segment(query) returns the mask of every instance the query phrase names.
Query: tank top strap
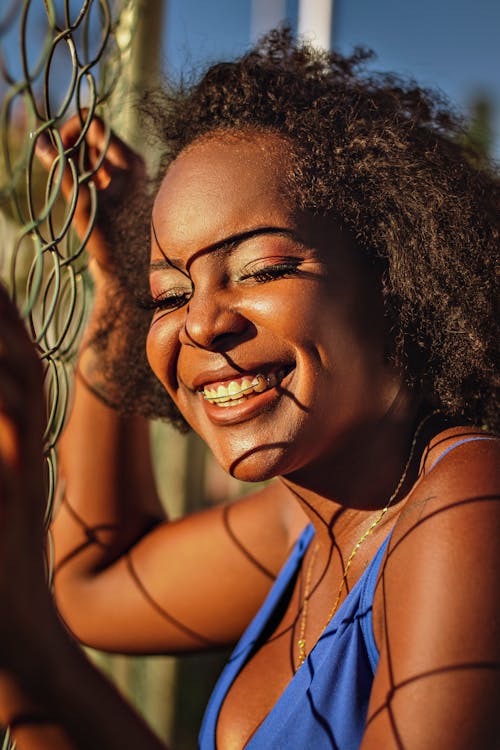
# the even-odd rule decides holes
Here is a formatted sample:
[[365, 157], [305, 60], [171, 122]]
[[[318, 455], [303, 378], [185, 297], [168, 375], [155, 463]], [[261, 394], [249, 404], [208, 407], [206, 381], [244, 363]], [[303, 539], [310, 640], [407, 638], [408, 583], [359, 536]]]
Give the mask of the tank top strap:
[[428, 472], [432, 471], [441, 460], [448, 454], [460, 446], [467, 443], [472, 442], [490, 440], [499, 440], [500, 438], [494, 435], [474, 435], [476, 436], [471, 436], [460, 439], [455, 442], [450, 446], [444, 450], [441, 454], [431, 465]]
[[[380, 570], [393, 530], [392, 529], [384, 541], [371, 561], [362, 579], [361, 604], [361, 610], [365, 612], [369, 612], [369, 616], [360, 619], [360, 623], [365, 641], [369, 660], [374, 672], [375, 672], [379, 658], [379, 652], [375, 640], [373, 629], [373, 620], [372, 616], [373, 602], [376, 586], [379, 579]], [[499, 436], [489, 435], [477, 435], [463, 438], [458, 440], [446, 449], [432, 464], [428, 471], [430, 472], [446, 455], [461, 445], [471, 442], [489, 440], [498, 440]]]
[[370, 664], [375, 674], [379, 659], [379, 652], [376, 643], [373, 630], [373, 603], [376, 586], [378, 581], [383, 559], [394, 529], [391, 529], [367, 568], [361, 582], [362, 588], [360, 595], [360, 611], [367, 614], [359, 620], [363, 635]]

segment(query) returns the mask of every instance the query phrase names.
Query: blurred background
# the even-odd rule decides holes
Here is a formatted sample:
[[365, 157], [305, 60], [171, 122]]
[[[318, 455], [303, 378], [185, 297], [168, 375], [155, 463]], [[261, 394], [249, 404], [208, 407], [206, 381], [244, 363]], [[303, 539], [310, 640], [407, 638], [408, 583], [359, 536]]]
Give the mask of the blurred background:
[[[482, 153], [500, 162], [500, 5], [499, 0], [438, 0], [250, 0], [0, 0], [0, 278], [7, 284], [24, 316], [45, 365], [50, 418], [46, 436], [49, 514], [56, 505], [57, 441], [71, 402], [72, 370], [80, 334], [93, 293], [86, 272], [84, 245], [71, 230], [71, 213], [60, 200], [57, 172], [48, 177], [33, 160], [33, 145], [41, 132], [48, 133], [56, 146], [61, 123], [82, 106], [96, 107], [109, 124], [136, 148], [144, 146], [129, 92], [156, 84], [163, 76], [174, 81], [201, 72], [208, 64], [239, 55], [269, 29], [283, 22], [318, 45], [349, 53], [358, 45], [375, 51], [371, 69], [397, 72], [443, 92], [466, 119], [468, 136]], [[194, 749], [202, 712], [226, 654], [182, 657], [133, 658], [92, 653], [92, 658], [108, 673], [176, 750]], [[165, 424], [152, 424], [152, 442], [160, 492], [172, 517], [240, 496], [250, 488], [223, 474], [194, 435], [180, 436]], [[61, 153], [60, 161], [75, 168], [75, 186], [92, 178], [84, 169], [84, 153]], [[154, 163], [154, 151], [144, 155]]]
[[207, 62], [238, 55], [264, 32], [284, 19], [294, 28], [313, 36], [326, 47], [331, 45], [347, 54], [358, 44], [372, 49], [377, 56], [371, 66], [375, 69], [393, 71], [416, 79], [419, 84], [440, 88], [463, 113], [488, 121], [488, 142], [495, 157], [500, 160], [500, 3], [496, 0], [418, 0], [334, 0], [330, 3], [318, 0], [211, 0], [167, 0], [163, 16], [162, 69], [174, 78], [187, 68], [203, 66]]

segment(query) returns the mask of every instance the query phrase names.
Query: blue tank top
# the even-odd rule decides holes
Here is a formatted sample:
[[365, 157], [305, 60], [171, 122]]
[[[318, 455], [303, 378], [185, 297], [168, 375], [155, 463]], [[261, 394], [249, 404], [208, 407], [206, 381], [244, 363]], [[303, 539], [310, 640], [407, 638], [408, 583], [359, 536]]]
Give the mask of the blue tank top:
[[[309, 747], [317, 750], [337, 748], [348, 750], [358, 748], [361, 741], [373, 678], [378, 660], [378, 652], [373, 635], [371, 617], [373, 597], [379, 568], [389, 537], [387, 537], [371, 562], [335, 614], [318, 641], [273, 708], [245, 747], [249, 750], [304, 750]], [[201, 750], [216, 750], [216, 727], [220, 709], [227, 693], [261, 637], [266, 625], [280, 606], [289, 585], [298, 572], [303, 556], [314, 534], [313, 528], [309, 525], [303, 532], [260, 610], [237, 645], [215, 687], [208, 705], [200, 732], [199, 745]]]
[[[392, 532], [386, 538], [362, 575], [342, 603], [302, 665], [298, 670], [275, 705], [246, 745], [245, 750], [357, 750], [362, 739], [370, 694], [379, 656], [373, 633], [372, 622], [373, 599], [380, 566]], [[215, 750], [217, 721], [222, 704], [232, 684], [262, 638], [265, 627], [281, 605], [290, 583], [297, 574], [306, 550], [314, 535], [314, 528], [310, 525], [305, 528], [270, 591], [263, 605], [235, 648], [215, 687], [206, 710], [199, 737], [199, 750]], [[466, 442], [495, 438], [474, 436], [461, 439], [442, 453], [431, 469], [451, 450]]]

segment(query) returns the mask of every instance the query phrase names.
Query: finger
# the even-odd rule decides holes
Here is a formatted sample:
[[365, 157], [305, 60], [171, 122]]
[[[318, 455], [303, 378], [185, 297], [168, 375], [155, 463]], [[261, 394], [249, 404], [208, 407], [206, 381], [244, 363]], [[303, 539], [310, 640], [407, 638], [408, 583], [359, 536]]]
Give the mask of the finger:
[[46, 132], [42, 132], [38, 136], [35, 143], [35, 154], [38, 160], [48, 173], [52, 170], [54, 163], [57, 159], [57, 165], [56, 170], [52, 177], [52, 185], [61, 177], [61, 187], [62, 193], [66, 201], [70, 201], [74, 194], [75, 190], [78, 190], [78, 204], [77, 209], [81, 214], [88, 210], [89, 200], [88, 190], [86, 186], [78, 184], [76, 173], [72, 171], [66, 157], [52, 143]]
[[[94, 119], [89, 128], [85, 137], [86, 151], [86, 158], [91, 175], [91, 179], [100, 191], [107, 189], [115, 177], [119, 174], [130, 172], [135, 174], [137, 178], [145, 174], [144, 163], [124, 142], [114, 135], [110, 136], [109, 131], [100, 119]], [[42, 166], [49, 172], [57, 158], [63, 166], [63, 170], [61, 188], [66, 201], [70, 200], [78, 187], [78, 211], [82, 213], [88, 210], [89, 196], [85, 185], [76, 181], [75, 176], [62, 154], [51, 142], [47, 134], [43, 131], [37, 138], [35, 145], [35, 153]], [[79, 120], [71, 119], [69, 132], [63, 128], [60, 135], [63, 146], [67, 149], [76, 143], [82, 130]], [[59, 172], [54, 177], [59, 178]]]
[[85, 139], [89, 147], [96, 153], [101, 155], [105, 152], [107, 161], [109, 165], [126, 171], [130, 166], [132, 151], [115, 135], [110, 133], [109, 129], [100, 118], [94, 117], [90, 125]]
[[[85, 141], [89, 149], [101, 159], [104, 152], [108, 166], [126, 170], [137, 163], [143, 162], [132, 149], [106, 126], [103, 120], [98, 116], [94, 114], [85, 135]], [[60, 132], [64, 147], [68, 148], [76, 144], [86, 124], [87, 110], [82, 110], [82, 115], [84, 122], [83, 127], [79, 116], [75, 116], [65, 123]]]

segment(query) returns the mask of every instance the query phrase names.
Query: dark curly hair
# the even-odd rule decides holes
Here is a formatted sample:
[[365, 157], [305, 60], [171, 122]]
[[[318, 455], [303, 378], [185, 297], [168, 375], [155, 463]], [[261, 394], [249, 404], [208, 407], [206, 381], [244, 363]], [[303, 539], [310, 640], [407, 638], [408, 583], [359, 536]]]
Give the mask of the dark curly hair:
[[[146, 96], [141, 105], [164, 149], [155, 184], [178, 154], [195, 140], [216, 131], [261, 131], [280, 134], [292, 144], [291, 195], [299, 208], [334, 217], [349, 229], [361, 248], [380, 263], [387, 315], [394, 343], [394, 357], [410, 384], [421, 392], [428, 403], [450, 415], [493, 429], [498, 428], [495, 357], [499, 323], [495, 312], [495, 269], [500, 233], [500, 181], [494, 167], [481, 162], [465, 143], [463, 126], [436, 95], [391, 74], [369, 74], [364, 64], [371, 54], [359, 49], [350, 57], [319, 51], [294, 41], [289, 29], [271, 32], [262, 42], [239, 60], [215, 64], [195, 85], [184, 85]], [[185, 424], [161, 386], [148, 374], [143, 345], [148, 322], [137, 312], [135, 324], [131, 326], [129, 313], [124, 321], [135, 366], [114, 363], [114, 377], [120, 381], [124, 410], [138, 409], [150, 416], [165, 417], [181, 427]], [[119, 221], [129, 248], [129, 260], [125, 262], [124, 285], [137, 291], [145, 270], [138, 261], [139, 244], [130, 243], [130, 203]]]

